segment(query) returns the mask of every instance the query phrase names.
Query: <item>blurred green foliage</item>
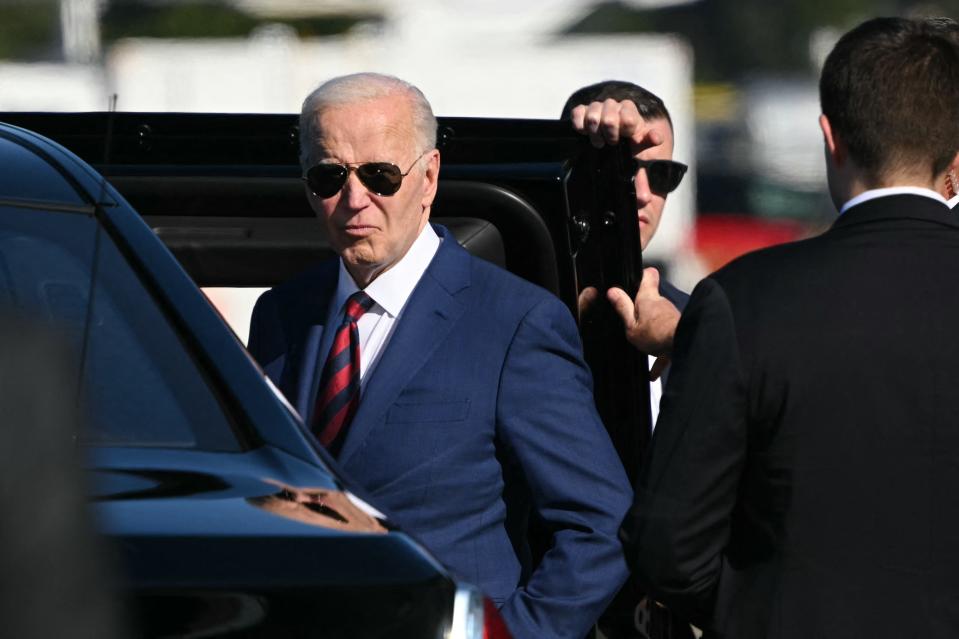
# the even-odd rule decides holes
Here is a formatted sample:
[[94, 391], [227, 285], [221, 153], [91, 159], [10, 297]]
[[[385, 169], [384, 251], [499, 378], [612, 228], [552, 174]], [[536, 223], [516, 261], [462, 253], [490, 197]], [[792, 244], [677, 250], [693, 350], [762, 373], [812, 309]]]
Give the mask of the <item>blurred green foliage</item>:
[[106, 43], [124, 37], [154, 37], [158, 38], [181, 37], [186, 38], [209, 37], [244, 37], [258, 24], [256, 19], [223, 3], [211, 2], [160, 4], [127, 1], [109, 3], [101, 18], [102, 38]]
[[328, 15], [302, 18], [255, 16], [244, 12], [226, 3], [209, 0], [203, 1], [160, 4], [147, 1], [126, 0], [121, 2], [111, 2], [102, 16], [102, 30], [104, 42], [109, 42], [126, 37], [185, 38], [213, 38], [246, 37], [257, 27], [266, 24], [280, 23], [290, 26], [301, 37], [329, 36], [347, 32], [359, 23], [380, 20], [380, 16], [368, 15]]
[[[183, 38], [244, 38], [261, 25], [280, 23], [291, 27], [299, 37], [322, 37], [345, 33], [359, 24], [382, 22], [383, 16], [375, 14], [349, 14], [300, 17], [280, 17], [253, 15], [244, 12], [222, 0], [184, 0], [172, 2], [159, 2], [147, 0], [111, 0], [105, 3], [101, 19], [101, 38], [106, 45], [125, 37]], [[62, 58], [59, 2], [55, 0], [0, 0], [0, 59], [27, 60], [56, 60]]]
[[49, 60], [58, 58], [60, 54], [59, 12], [58, 5], [50, 1], [12, 2], [8, 0], [0, 3], [0, 60], [7, 59]]
[[883, 15], [956, 15], [959, 10], [959, 0], [941, 0], [934, 2], [899, 0], [783, 0], [776, 2], [765, 0], [701, 0], [686, 4], [658, 9], [641, 9], [618, 2], [602, 2], [587, 16], [567, 29], [566, 33], [624, 33], [665, 32], [682, 34], [694, 48], [696, 76], [697, 81], [736, 81], [755, 73], [792, 73], [815, 72], [811, 65], [810, 36], [819, 29], [831, 26], [841, 33], [867, 18]]

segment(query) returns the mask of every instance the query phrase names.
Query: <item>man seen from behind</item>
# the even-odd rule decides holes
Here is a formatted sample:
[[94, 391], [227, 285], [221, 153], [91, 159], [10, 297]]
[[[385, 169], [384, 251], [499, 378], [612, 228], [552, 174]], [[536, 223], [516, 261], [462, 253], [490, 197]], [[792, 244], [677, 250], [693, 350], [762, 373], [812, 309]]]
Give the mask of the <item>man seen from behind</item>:
[[825, 61], [820, 83], [822, 131], [830, 192], [840, 215], [830, 230], [818, 237], [745, 255], [702, 281], [694, 291], [676, 331], [672, 371], [651, 448], [641, 471], [636, 504], [624, 528], [631, 564], [639, 579], [667, 606], [690, 615], [710, 638], [943, 638], [959, 636], [959, 555], [956, 551], [959, 508], [952, 494], [959, 481], [959, 339], [959, 222], [936, 189], [956, 165], [959, 146], [959, 53], [953, 42], [922, 21], [882, 17], [864, 23], [843, 36]]

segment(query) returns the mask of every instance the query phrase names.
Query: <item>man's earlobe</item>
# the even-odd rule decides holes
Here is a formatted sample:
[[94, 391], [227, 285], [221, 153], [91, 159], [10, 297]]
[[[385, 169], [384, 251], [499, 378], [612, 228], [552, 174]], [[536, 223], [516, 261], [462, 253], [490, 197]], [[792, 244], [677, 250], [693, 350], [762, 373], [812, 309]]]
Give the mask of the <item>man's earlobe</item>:
[[835, 133], [829, 120], [825, 114], [819, 115], [819, 123], [823, 134], [825, 147], [829, 155], [837, 166], [841, 166], [845, 159], [845, 146]]

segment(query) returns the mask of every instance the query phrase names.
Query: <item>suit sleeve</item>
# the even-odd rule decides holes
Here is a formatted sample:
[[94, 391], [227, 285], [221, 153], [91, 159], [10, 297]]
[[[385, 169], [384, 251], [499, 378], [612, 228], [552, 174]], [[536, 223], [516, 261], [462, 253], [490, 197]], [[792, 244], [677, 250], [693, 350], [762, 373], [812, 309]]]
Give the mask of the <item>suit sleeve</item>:
[[265, 294], [259, 297], [253, 308], [250, 321], [250, 329], [247, 344], [247, 349], [257, 362], [263, 365], [264, 358], [265, 344], [268, 341], [267, 336], [267, 332], [264, 326], [265, 323], [264, 316], [270, 313], [265, 307], [270, 306], [268, 299]]
[[732, 313], [723, 290], [713, 279], [706, 279], [695, 289], [676, 332], [672, 368], [655, 433], [639, 477], [635, 504], [623, 529], [630, 565], [639, 581], [666, 606], [703, 624], [712, 613], [733, 511], [746, 452], [747, 404], [746, 389]]
[[280, 319], [276, 296], [273, 291], [267, 291], [259, 297], [252, 311], [247, 349], [254, 359], [273, 382], [279, 386], [287, 347], [283, 325]]
[[501, 611], [515, 637], [566, 637], [583, 638], [625, 580], [628, 571], [617, 531], [631, 503], [632, 493], [621, 464], [595, 409], [590, 374], [582, 359], [578, 333], [568, 309], [553, 297], [534, 306], [518, 327], [506, 357], [500, 383], [497, 410], [497, 435], [523, 470], [534, 507], [553, 535], [551, 546], [527, 582], [506, 601]]

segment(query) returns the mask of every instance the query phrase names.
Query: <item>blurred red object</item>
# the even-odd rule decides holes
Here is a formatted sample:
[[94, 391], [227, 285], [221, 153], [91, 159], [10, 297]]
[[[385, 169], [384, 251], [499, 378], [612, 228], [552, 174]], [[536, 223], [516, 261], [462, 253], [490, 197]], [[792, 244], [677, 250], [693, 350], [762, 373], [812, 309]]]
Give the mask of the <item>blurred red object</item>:
[[810, 235], [810, 229], [804, 225], [793, 220], [770, 220], [742, 214], [715, 214], [711, 213], [697, 216], [693, 232], [693, 248], [708, 272], [714, 271], [739, 256], [748, 252], [774, 245], [801, 239]]
[[508, 630], [504, 621], [494, 603], [488, 598], [484, 598], [484, 639], [512, 639], [512, 636]]

